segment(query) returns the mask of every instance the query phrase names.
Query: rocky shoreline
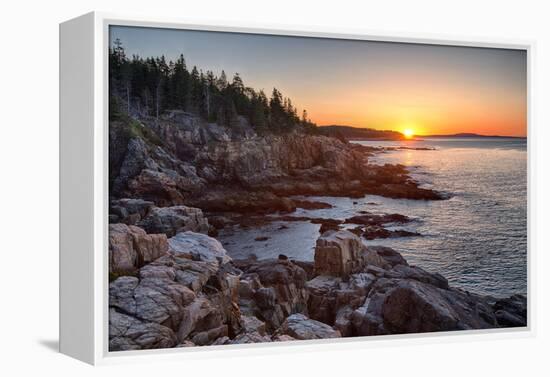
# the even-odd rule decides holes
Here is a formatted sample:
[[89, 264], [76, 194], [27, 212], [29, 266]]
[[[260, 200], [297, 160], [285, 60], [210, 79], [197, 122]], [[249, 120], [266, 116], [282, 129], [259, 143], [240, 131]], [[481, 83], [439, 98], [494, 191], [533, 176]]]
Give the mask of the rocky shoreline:
[[[387, 230], [385, 225], [407, 223], [411, 219], [399, 214], [376, 214], [365, 212], [345, 220], [297, 217], [292, 215], [296, 208], [326, 208], [329, 204], [296, 198], [306, 196], [345, 196], [355, 198], [370, 194], [420, 200], [439, 200], [447, 198], [444, 194], [419, 187], [402, 165], [372, 165], [368, 160], [376, 150], [323, 136], [303, 134], [257, 136], [242, 117], [239, 126], [230, 129], [206, 122], [188, 113], [173, 111], [161, 118], [110, 122], [109, 297], [109, 347], [110, 351], [279, 341], [526, 326], [526, 297], [518, 295], [503, 299], [481, 296], [451, 287], [444, 277], [410, 265], [399, 253], [389, 248], [364, 245], [360, 238], [370, 239], [418, 235], [404, 230]], [[322, 224], [313, 262], [293, 260], [284, 255], [275, 260], [233, 260], [215, 237], [218, 231], [233, 224], [247, 226], [275, 220], [306, 221]]]
[[109, 323], [110, 351], [313, 339], [526, 326], [526, 298], [519, 295], [504, 299], [476, 295], [451, 287], [443, 276], [409, 265], [403, 257], [392, 249], [383, 247], [365, 247], [357, 236], [346, 230], [325, 232], [317, 241], [314, 262], [293, 261], [282, 255], [276, 260], [232, 260], [217, 240], [204, 234], [189, 231], [181, 232], [170, 238], [163, 234], [147, 234], [139, 227], [113, 223], [109, 230], [111, 284], [109, 288], [110, 319]]

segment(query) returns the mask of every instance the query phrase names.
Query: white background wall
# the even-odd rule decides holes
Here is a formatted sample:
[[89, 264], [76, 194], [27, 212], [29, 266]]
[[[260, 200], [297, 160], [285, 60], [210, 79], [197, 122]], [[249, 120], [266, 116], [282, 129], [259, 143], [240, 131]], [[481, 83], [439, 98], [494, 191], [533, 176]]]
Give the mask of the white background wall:
[[[550, 46], [549, 10], [543, 1], [479, 1], [462, 0], [454, 3], [438, 0], [315, 1], [279, 0], [275, 1], [131, 0], [28, 1], [3, 1], [1, 7], [0, 80], [0, 162], [1, 166], [0, 197], [0, 277], [1, 281], [0, 328], [0, 373], [6, 376], [31, 372], [37, 374], [130, 376], [149, 375], [260, 375], [350, 375], [354, 374], [462, 376], [488, 374], [497, 376], [540, 375], [549, 371], [549, 270], [548, 244], [545, 240], [548, 222], [548, 156], [550, 94], [549, 90]], [[535, 160], [537, 171], [534, 203], [536, 222], [533, 230], [535, 251], [537, 336], [531, 338], [500, 340], [458, 341], [442, 344], [434, 340], [422, 341], [420, 345], [407, 345], [357, 347], [353, 351], [293, 353], [282, 356], [261, 356], [188, 361], [184, 363], [156, 364], [93, 368], [52, 351], [57, 347], [58, 259], [58, 23], [92, 10], [127, 12], [146, 15], [210, 19], [286, 25], [297, 28], [301, 25], [322, 26], [333, 32], [345, 26], [381, 33], [404, 32], [427, 33], [444, 37], [469, 37], [519, 38], [536, 40], [533, 107]]]

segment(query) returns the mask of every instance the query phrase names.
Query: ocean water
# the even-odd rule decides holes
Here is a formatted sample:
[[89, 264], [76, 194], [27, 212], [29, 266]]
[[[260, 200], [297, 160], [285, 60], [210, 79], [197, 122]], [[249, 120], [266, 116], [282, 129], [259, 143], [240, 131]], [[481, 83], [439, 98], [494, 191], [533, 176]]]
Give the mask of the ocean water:
[[[356, 143], [365, 145], [390, 147], [403, 146], [414, 148], [427, 147], [435, 150], [398, 150], [381, 153], [371, 159], [371, 164], [399, 163], [408, 167], [412, 175], [422, 186], [450, 193], [451, 199], [439, 201], [424, 201], [401, 199], [393, 199], [370, 195], [360, 199], [328, 197], [311, 197], [308, 199], [322, 201], [332, 204], [334, 208], [315, 210], [298, 210], [292, 215], [344, 219], [365, 210], [375, 213], [400, 213], [415, 219], [410, 223], [397, 225], [392, 228], [419, 232], [422, 236], [363, 241], [368, 245], [390, 246], [403, 254], [410, 264], [444, 275], [451, 285], [477, 293], [502, 297], [517, 293], [527, 294], [527, 147], [525, 139], [491, 138], [434, 138], [417, 141], [394, 142], [388, 141], [361, 141]], [[319, 226], [308, 222], [275, 222], [267, 225], [242, 229], [238, 226], [221, 232], [219, 237], [231, 256], [238, 259], [254, 254], [260, 259], [275, 258], [281, 253], [298, 260], [313, 260], [315, 242], [319, 235]], [[254, 240], [263, 236], [270, 237], [264, 241]]]

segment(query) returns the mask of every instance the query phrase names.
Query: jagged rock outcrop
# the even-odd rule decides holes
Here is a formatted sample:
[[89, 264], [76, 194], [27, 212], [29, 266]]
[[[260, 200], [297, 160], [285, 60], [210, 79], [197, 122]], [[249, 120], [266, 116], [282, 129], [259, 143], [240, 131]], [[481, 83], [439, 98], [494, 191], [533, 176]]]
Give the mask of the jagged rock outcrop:
[[350, 331], [343, 331], [346, 325], [342, 324], [343, 318], [340, 319], [340, 324], [336, 326], [339, 313], [341, 318], [344, 308], [354, 309], [361, 305], [376, 279], [374, 275], [367, 273], [358, 273], [347, 276], [345, 280], [339, 277], [320, 275], [307, 282], [307, 286], [309, 293], [308, 310], [311, 318], [330, 325], [335, 325], [345, 336]]
[[[110, 346], [112, 350], [138, 349], [176, 346], [189, 344], [202, 345], [213, 344], [223, 338], [234, 337], [242, 331], [241, 316], [238, 306], [239, 271], [230, 264], [231, 260], [218, 242], [205, 235], [185, 231], [172, 238], [178, 240], [169, 251], [166, 239], [166, 253], [140, 268], [134, 276], [120, 276], [109, 284], [109, 303], [111, 311], [111, 321]], [[117, 228], [140, 229], [139, 236], [149, 236], [141, 229], [123, 224], [115, 224]], [[116, 243], [116, 237], [110, 240]]]
[[200, 209], [185, 206], [164, 207], [160, 208], [156, 207], [150, 209], [147, 214], [139, 221], [138, 225], [144, 229], [149, 233], [163, 233], [171, 237], [181, 232], [190, 231], [200, 233], [208, 233], [210, 227], [207, 220]]
[[[427, 199], [441, 199], [440, 195], [432, 190], [422, 189], [412, 180], [403, 166], [388, 165], [384, 166], [368, 165], [369, 152], [360, 146], [346, 143], [334, 138], [298, 133], [281, 136], [257, 136], [243, 118], [240, 125], [230, 129], [206, 122], [198, 117], [184, 112], [171, 112], [159, 119], [130, 120], [126, 122], [113, 122], [110, 129], [110, 174], [110, 187], [113, 198], [129, 197], [153, 201], [157, 206], [192, 205], [205, 210], [215, 211], [266, 212], [282, 210], [291, 211], [295, 209], [287, 198], [291, 195], [328, 195], [360, 197], [367, 193], [375, 193], [382, 186], [387, 188], [378, 193], [387, 196]], [[264, 200], [243, 200], [246, 196], [255, 194]]]
[[214, 340], [219, 337], [227, 336], [228, 332], [228, 327], [224, 323], [223, 314], [221, 308], [215, 306], [206, 297], [200, 297], [188, 306], [184, 308], [182, 321], [177, 332], [178, 339], [181, 341], [188, 339], [197, 345], [204, 345]]
[[109, 272], [116, 274], [126, 274], [131, 273], [145, 264], [154, 260], [167, 253], [168, 249], [168, 241], [166, 235], [162, 234], [148, 234], [142, 229], [136, 226], [121, 224], [109, 224]]
[[164, 141], [160, 139], [146, 122], [140, 122], [133, 120], [110, 122], [109, 135], [109, 182], [110, 194], [113, 199], [120, 198], [134, 198], [152, 201], [159, 206], [176, 205], [183, 204], [183, 200], [192, 193], [199, 191], [204, 188], [205, 181], [197, 175], [195, 166], [187, 161], [176, 158], [173, 154], [164, 149]]
[[198, 165], [208, 165], [215, 173], [219, 180], [229, 182], [237, 182], [246, 186], [262, 187], [281, 194], [285, 193], [290, 190], [294, 191], [300, 187], [293, 187], [292, 180], [285, 181], [286, 187], [282, 185], [273, 185], [275, 180], [280, 181], [290, 177], [298, 172], [308, 175], [321, 183], [320, 177], [328, 177], [335, 181], [334, 173], [341, 178], [350, 178], [355, 175], [359, 166], [363, 161], [364, 156], [338, 140], [321, 136], [311, 136], [300, 134], [295, 134], [290, 136], [255, 138], [214, 144], [212, 148], [200, 152], [197, 157]]
[[237, 266], [244, 271], [240, 281], [239, 300], [240, 305], [246, 313], [256, 316], [265, 322], [268, 329], [272, 330], [278, 328], [283, 322], [285, 318], [294, 313], [307, 313], [308, 292], [306, 288], [307, 273], [299, 266], [285, 259], [278, 260], [254, 261], [237, 261]]
[[164, 253], [156, 254], [150, 249], [156, 235], [148, 234], [141, 228], [124, 224], [111, 224], [110, 253], [131, 255], [130, 246], [137, 256], [130, 276], [120, 276], [111, 282], [109, 288], [109, 350], [121, 350], [248, 343], [329, 338], [344, 336], [359, 336], [524, 326], [527, 322], [527, 302], [524, 296], [519, 295], [497, 300], [452, 288], [443, 276], [412, 266], [395, 250], [383, 247], [364, 247], [357, 236], [347, 231], [331, 232], [322, 236], [317, 253], [335, 252], [337, 262], [326, 268], [315, 268], [315, 272], [324, 271], [332, 274], [308, 275], [302, 267], [282, 255], [278, 260], [259, 261], [255, 260], [232, 261], [218, 241], [206, 235], [192, 232], [182, 232], [167, 240], [164, 234]]
[[179, 186], [179, 176], [160, 171], [148, 169], [144, 169], [135, 177], [128, 181], [127, 189], [124, 194], [153, 201], [158, 205], [162, 206], [171, 205], [180, 205], [184, 203], [184, 196]]
[[317, 240], [314, 259], [314, 270], [316, 275], [345, 276], [358, 271], [362, 268], [361, 254], [364, 248], [363, 244], [355, 235], [348, 231], [344, 230], [342, 231], [329, 231], [324, 234]]
[[[328, 324], [339, 330], [343, 336], [373, 335], [492, 328], [504, 326], [521, 326], [526, 324], [526, 299], [520, 295], [498, 301], [492, 305], [493, 299], [451, 288], [443, 275], [429, 272], [419, 267], [409, 266], [405, 259], [393, 249], [382, 247], [361, 247], [358, 237], [348, 232], [329, 232], [321, 237], [315, 252], [322, 254], [323, 258], [316, 258], [316, 271], [322, 271], [327, 274], [317, 276], [306, 283], [309, 293], [308, 306], [310, 317]], [[326, 262], [329, 250], [333, 252], [333, 258]], [[341, 266], [354, 266], [346, 269]], [[319, 267], [317, 261], [322, 262]]]
[[[140, 220], [146, 216], [150, 209], [154, 206], [153, 202], [140, 199], [124, 198], [111, 201], [109, 208], [109, 223], [123, 223], [129, 225], [136, 225]], [[163, 233], [161, 232], [149, 232], [152, 233]]]
[[360, 239], [354, 234], [347, 230], [334, 231], [330, 230], [325, 233], [317, 240], [316, 245], [314, 259], [314, 273], [317, 275], [324, 275], [344, 277], [362, 271], [365, 265], [369, 264], [374, 266], [383, 267], [386, 265], [386, 261], [375, 252], [373, 252], [364, 246]]

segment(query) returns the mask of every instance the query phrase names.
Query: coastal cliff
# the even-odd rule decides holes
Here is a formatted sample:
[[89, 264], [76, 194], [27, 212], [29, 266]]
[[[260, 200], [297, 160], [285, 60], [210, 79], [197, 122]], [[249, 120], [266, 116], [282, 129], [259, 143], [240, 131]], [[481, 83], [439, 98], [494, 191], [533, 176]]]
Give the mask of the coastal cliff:
[[[125, 118], [111, 121], [109, 135], [110, 167], [109, 255], [110, 277], [109, 298], [110, 314], [109, 325], [110, 351], [122, 350], [244, 343], [524, 326], [527, 320], [526, 297], [517, 295], [504, 299], [481, 296], [451, 287], [443, 276], [410, 265], [399, 253], [389, 248], [364, 246], [361, 239], [390, 237], [397, 231], [385, 229], [386, 224], [408, 222], [408, 217], [397, 214], [378, 215], [366, 213], [341, 221], [330, 219], [306, 219], [323, 225], [315, 249], [314, 262], [292, 260], [283, 254], [277, 260], [233, 260], [214, 235], [229, 222], [250, 222], [271, 221], [264, 215], [292, 213], [298, 208], [321, 207], [327, 203], [295, 199], [297, 195], [362, 197], [366, 194], [422, 200], [438, 200], [446, 198], [441, 193], [419, 187], [402, 165], [373, 165], [368, 162], [375, 150], [328, 137], [296, 131], [285, 134], [258, 135], [242, 116], [230, 128], [216, 124], [182, 111], [171, 111], [160, 117]], [[342, 229], [343, 224], [356, 224], [356, 229]]]
[[[400, 165], [389, 165], [381, 166], [368, 164], [368, 158], [373, 150], [368, 148], [343, 142], [334, 138], [309, 134], [295, 131], [289, 134], [258, 136], [242, 116], [238, 127], [229, 128], [206, 122], [200, 118], [181, 111], [172, 111], [159, 120], [152, 118], [111, 122], [110, 133], [110, 189], [112, 198], [139, 198], [152, 201], [159, 206], [194, 204], [200, 208], [211, 210], [240, 210], [244, 203], [231, 208], [231, 195], [236, 200], [252, 193], [249, 206], [262, 210], [271, 211], [272, 201], [279, 201], [280, 209], [286, 207], [284, 198], [294, 195], [325, 195], [359, 197], [368, 193], [392, 197], [418, 199], [442, 199], [441, 193], [421, 188], [409, 177], [405, 168]], [[263, 195], [273, 196], [271, 200], [254, 199]]]

